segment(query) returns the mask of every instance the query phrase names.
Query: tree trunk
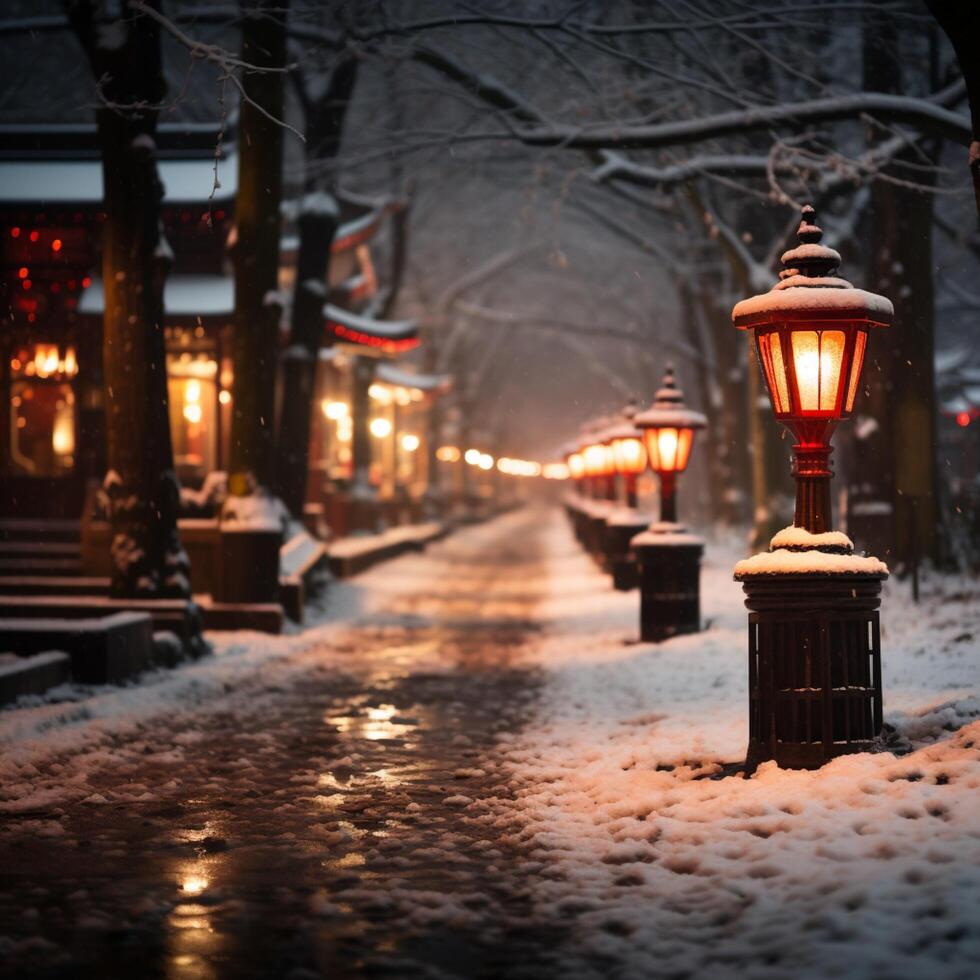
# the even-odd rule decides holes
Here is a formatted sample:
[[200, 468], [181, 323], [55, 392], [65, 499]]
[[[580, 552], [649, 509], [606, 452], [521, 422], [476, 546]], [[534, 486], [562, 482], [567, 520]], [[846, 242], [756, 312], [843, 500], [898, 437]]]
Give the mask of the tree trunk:
[[[871, 336], [864, 374], [865, 395], [857, 403], [857, 411], [867, 420], [857, 426], [855, 458], [860, 461], [851, 477], [849, 529], [861, 544], [901, 567], [909, 568], [923, 558], [940, 559], [941, 542], [936, 461], [936, 400], [934, 370], [934, 291], [932, 275], [932, 194], [880, 179], [872, 184], [867, 275], [868, 288], [891, 298], [896, 308], [892, 327]], [[865, 27], [865, 85], [880, 91], [900, 91], [901, 83], [897, 33], [894, 22], [870, 15]], [[921, 155], [911, 150], [905, 159], [921, 164]], [[924, 183], [932, 179], [925, 170], [918, 180]]]
[[[171, 253], [162, 233], [161, 208], [163, 193], [156, 166], [156, 107], [164, 95], [159, 25], [149, 17], [139, 15], [108, 23], [96, 17], [94, 4], [77, 4], [70, 8], [71, 24], [85, 51], [107, 104], [96, 113], [103, 165], [105, 223], [103, 227], [102, 256], [104, 292], [103, 367], [105, 391], [108, 467], [105, 484], [111, 523], [112, 597], [189, 597], [189, 565], [177, 532], [179, 489], [173, 465], [167, 390], [163, 289]], [[125, 43], [103, 46], [103, 41], [123, 35]], [[140, 105], [137, 112], [122, 107]]]
[[958, 0], [926, 0], [926, 5], [949, 39], [955, 53], [966, 84], [971, 116], [971, 142], [968, 155], [968, 164], [972, 181], [978, 218], [980, 223], [980, 61], [977, 50], [977, 11], [975, 5]]
[[340, 221], [336, 204], [323, 190], [334, 190], [332, 180], [322, 187], [320, 181], [309, 174], [335, 157], [339, 149], [344, 121], [357, 76], [358, 61], [348, 57], [337, 66], [323, 95], [315, 100], [306, 90], [302, 77], [298, 77], [298, 95], [305, 117], [307, 181], [299, 222], [300, 236], [289, 345], [283, 361], [283, 377], [279, 435], [278, 491], [293, 516], [302, 517], [308, 479], [311, 420], [314, 405], [317, 358], [323, 337], [323, 310], [327, 289], [331, 246]]
[[[284, 101], [284, 75], [283, 71], [246, 71], [242, 80], [246, 98], [241, 107], [239, 146], [239, 183], [236, 204], [236, 239], [232, 250], [236, 275], [233, 356], [234, 369], [229, 488], [231, 496], [246, 496], [259, 488], [270, 489], [274, 484], [274, 424], [279, 325], [282, 304], [278, 294], [280, 211], [282, 192], [282, 124]], [[243, 10], [242, 57], [246, 62], [268, 69], [282, 69], [286, 63], [285, 0], [256, 0]]]
[[[302, 517], [308, 480], [311, 413], [315, 410], [314, 403], [317, 360], [324, 329], [323, 309], [326, 297], [326, 278], [331, 246], [338, 223], [337, 211], [326, 206], [327, 198], [323, 195], [306, 201], [299, 222], [300, 240], [292, 315], [290, 343], [283, 359], [282, 403], [279, 432], [278, 490], [285, 504], [295, 517]], [[316, 200], [324, 206], [315, 206]]]

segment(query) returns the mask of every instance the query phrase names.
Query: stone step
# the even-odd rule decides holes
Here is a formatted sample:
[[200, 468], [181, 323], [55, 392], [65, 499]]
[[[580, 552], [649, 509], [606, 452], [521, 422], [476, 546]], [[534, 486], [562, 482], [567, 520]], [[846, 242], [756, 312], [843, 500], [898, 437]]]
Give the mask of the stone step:
[[5, 557], [0, 554], [0, 576], [10, 577], [23, 575], [37, 577], [62, 577], [80, 574], [81, 570], [81, 562], [76, 558], [49, 558]]
[[0, 557], [9, 558], [29, 557], [66, 558], [80, 559], [81, 547], [79, 541], [19, 540], [0, 541]]
[[31, 542], [44, 541], [61, 541], [78, 543], [81, 531], [81, 524], [79, 520], [30, 518], [0, 518], [0, 542], [25, 541]]
[[40, 575], [0, 575], [0, 596], [50, 596], [54, 595], [73, 596], [91, 596], [108, 595], [110, 580], [104, 577]]
[[120, 683], [151, 667], [153, 646], [153, 624], [149, 614], [141, 612], [118, 612], [91, 618], [0, 618], [0, 649], [24, 656], [56, 650], [67, 652], [71, 662], [71, 676], [73, 681], [90, 684]]
[[52, 688], [71, 681], [71, 662], [68, 654], [61, 651], [46, 651], [25, 657], [14, 654], [0, 654], [0, 705], [11, 704], [22, 696], [43, 694]]

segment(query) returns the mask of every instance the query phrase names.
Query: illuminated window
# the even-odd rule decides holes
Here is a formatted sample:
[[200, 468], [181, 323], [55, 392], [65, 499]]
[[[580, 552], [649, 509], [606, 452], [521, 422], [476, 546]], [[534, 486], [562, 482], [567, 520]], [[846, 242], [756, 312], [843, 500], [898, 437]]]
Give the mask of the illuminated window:
[[217, 362], [205, 355], [194, 357], [185, 352], [179, 355], [168, 355], [168, 393], [171, 430], [175, 463], [182, 476], [203, 477], [217, 468], [217, 409], [218, 403]]
[[71, 382], [78, 370], [74, 348], [61, 348], [53, 344], [35, 344], [20, 348], [11, 359], [10, 416], [10, 470], [20, 475], [43, 477], [53, 477], [66, 474], [74, 468], [76, 428], [74, 390]]

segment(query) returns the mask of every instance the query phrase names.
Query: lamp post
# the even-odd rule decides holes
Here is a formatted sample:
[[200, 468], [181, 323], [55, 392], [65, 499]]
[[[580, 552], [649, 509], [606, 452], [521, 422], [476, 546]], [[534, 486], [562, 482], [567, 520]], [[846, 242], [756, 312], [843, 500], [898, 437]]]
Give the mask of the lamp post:
[[634, 416], [635, 425], [642, 431], [648, 465], [658, 476], [660, 485], [660, 520], [632, 539], [631, 546], [637, 560], [641, 595], [640, 640], [657, 642], [675, 635], [700, 631], [699, 571], [704, 544], [702, 539], [690, 533], [684, 525], [677, 523], [676, 477], [687, 468], [696, 431], [706, 426], [706, 416], [688, 408], [677, 385], [672, 366], [668, 366], [662, 385], [649, 409]]
[[650, 518], [637, 510], [637, 478], [646, 468], [647, 456], [641, 431], [634, 422], [639, 406], [632, 400], [624, 408], [618, 421], [612, 425], [605, 435], [611, 451], [612, 466], [622, 481], [625, 505], [612, 510], [605, 518], [605, 549], [606, 566], [611, 575], [614, 588], [620, 591], [629, 591], [638, 586], [639, 580], [636, 559], [631, 547], [632, 539], [650, 523]]
[[611, 450], [605, 443], [604, 431], [608, 426], [607, 420], [599, 420], [584, 428], [582, 433], [584, 469], [590, 484], [592, 499], [587, 502], [583, 519], [583, 546], [600, 565], [604, 564], [604, 540], [605, 518], [612, 506], [610, 498], [611, 486]]
[[783, 254], [780, 280], [769, 292], [741, 301], [732, 312], [735, 326], [752, 332], [774, 413], [794, 436], [792, 472], [796, 482], [795, 524], [773, 536], [769, 551], [738, 563], [734, 577], [743, 584], [749, 616], [750, 733], [746, 765], [750, 771], [768, 758], [790, 768], [816, 768], [837, 755], [869, 750], [882, 729], [879, 613], [881, 584], [888, 568], [876, 558], [854, 556], [852, 542], [841, 532], [832, 530], [830, 442], [836, 425], [852, 415], [871, 329], [890, 324], [893, 305], [882, 296], [857, 289], [836, 275], [841, 256], [823, 244], [813, 207], [803, 207], [797, 246]]

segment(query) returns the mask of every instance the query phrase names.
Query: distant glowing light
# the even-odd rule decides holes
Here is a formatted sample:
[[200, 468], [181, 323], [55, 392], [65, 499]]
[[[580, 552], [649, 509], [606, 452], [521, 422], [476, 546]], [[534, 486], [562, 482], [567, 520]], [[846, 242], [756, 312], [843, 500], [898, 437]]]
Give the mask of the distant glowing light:
[[439, 461], [448, 462], [457, 462], [461, 458], [461, 454], [459, 448], [454, 446], [440, 446], [436, 452], [436, 456]]
[[466, 463], [470, 465], [479, 465], [482, 455], [480, 451], [476, 449], [467, 449], [463, 458]]
[[348, 416], [349, 412], [348, 405], [343, 402], [324, 399], [321, 403], [321, 410], [326, 418], [333, 421], [337, 421]]
[[51, 244], [51, 249], [55, 252], [59, 252], [62, 248], [62, 241], [59, 239], [54, 239]]
[[21, 229], [15, 226], [10, 229], [10, 233], [12, 238], [18, 238], [21, 233]]
[[391, 390], [384, 386], [379, 384], [371, 384], [368, 390], [368, 394], [370, 398], [386, 405], [391, 403], [393, 396]]
[[478, 464], [481, 469], [486, 470], [492, 469], [494, 465], [494, 459], [492, 455], [488, 454], [481, 454], [479, 460]]
[[223, 405], [227, 405], [232, 401], [232, 397], [231, 392], [226, 389], [222, 389], [219, 393], [218, 398], [219, 402]]
[[20, 267], [18, 270], [18, 275], [20, 279], [26, 279], [29, 275], [29, 267]]
[[369, 427], [371, 434], [377, 438], [384, 438], [390, 435], [392, 428], [391, 422], [388, 419], [379, 417], [371, 420]]
[[38, 230], [32, 230], [30, 233], [29, 238], [32, 243], [36, 243], [39, 239], [40, 236]]
[[401, 439], [401, 446], [403, 450], [410, 453], [417, 451], [420, 445], [420, 440], [418, 436], [413, 434], [404, 434]]
[[183, 411], [183, 415], [186, 420], [192, 424], [199, 424], [202, 418], [202, 409], [200, 404], [194, 403], [189, 403], [184, 406]]
[[971, 417], [970, 413], [964, 411], [957, 414], [956, 419], [957, 425], [964, 428], [969, 426], [971, 422]]

